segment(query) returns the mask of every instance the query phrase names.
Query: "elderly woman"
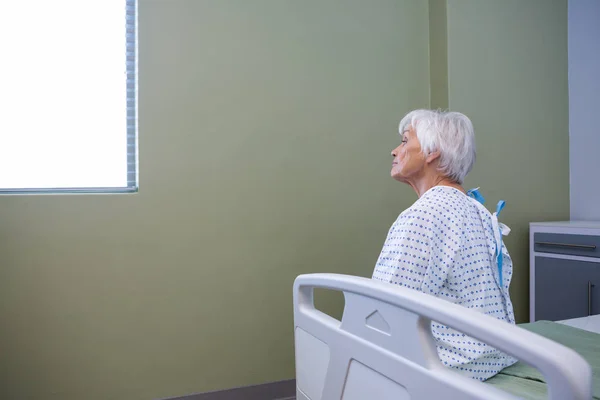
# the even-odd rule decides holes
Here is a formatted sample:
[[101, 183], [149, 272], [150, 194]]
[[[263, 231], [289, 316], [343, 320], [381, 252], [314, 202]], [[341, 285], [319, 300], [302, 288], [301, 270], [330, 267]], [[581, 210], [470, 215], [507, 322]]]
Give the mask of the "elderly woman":
[[[514, 314], [508, 291], [512, 273], [512, 261], [501, 239], [502, 233], [506, 234], [508, 229], [497, 221], [497, 213], [492, 214], [481, 204], [483, 199], [476, 190], [467, 192], [461, 185], [476, 159], [474, 131], [471, 121], [462, 113], [425, 110], [410, 111], [402, 120], [399, 127], [402, 143], [392, 151], [393, 160], [391, 174], [395, 180], [408, 184], [414, 189], [419, 198], [411, 207], [401, 213], [390, 229], [373, 274], [373, 279], [417, 290], [483, 313], [514, 325]], [[432, 323], [432, 331], [442, 363], [471, 378], [482, 380], [488, 379], [504, 368], [514, 363], [514, 359], [485, 344], [443, 325]]]

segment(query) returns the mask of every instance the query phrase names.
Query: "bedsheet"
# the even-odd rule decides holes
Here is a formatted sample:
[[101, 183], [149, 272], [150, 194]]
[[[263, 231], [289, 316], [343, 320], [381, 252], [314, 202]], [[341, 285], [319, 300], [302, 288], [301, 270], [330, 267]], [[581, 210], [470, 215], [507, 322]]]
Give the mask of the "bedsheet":
[[[520, 327], [569, 347], [579, 353], [591, 366], [593, 377], [593, 399], [600, 399], [600, 335], [595, 333], [559, 323], [547, 321], [538, 321], [533, 323], [521, 324]], [[524, 363], [519, 362], [505, 369], [493, 378], [489, 379], [486, 383], [494, 386], [528, 400], [547, 399], [547, 387], [540, 372]]]

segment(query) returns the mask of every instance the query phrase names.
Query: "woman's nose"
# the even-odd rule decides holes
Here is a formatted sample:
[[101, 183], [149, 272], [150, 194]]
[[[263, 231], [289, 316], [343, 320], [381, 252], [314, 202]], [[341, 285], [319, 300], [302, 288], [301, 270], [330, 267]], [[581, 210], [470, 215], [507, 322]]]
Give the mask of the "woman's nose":
[[394, 157], [396, 157], [398, 153], [398, 148], [396, 148], [392, 150], [391, 155]]

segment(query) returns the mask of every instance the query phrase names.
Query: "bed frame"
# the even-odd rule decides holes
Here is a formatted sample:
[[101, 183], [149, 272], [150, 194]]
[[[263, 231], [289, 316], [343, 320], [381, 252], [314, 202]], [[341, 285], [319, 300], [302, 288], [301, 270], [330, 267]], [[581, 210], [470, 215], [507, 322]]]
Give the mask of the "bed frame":
[[[436, 321], [482, 341], [538, 369], [543, 375], [548, 385], [548, 397], [553, 400], [591, 400], [592, 375], [590, 367], [584, 359], [571, 349], [513, 325], [417, 291], [364, 278], [332, 274], [299, 275], [294, 284], [294, 309], [297, 400], [333, 400], [482, 399], [499, 400], [518, 398], [490, 385], [462, 376], [440, 364], [430, 326], [432, 321]], [[342, 322], [314, 308], [314, 288], [321, 288], [344, 292], [345, 305]]]

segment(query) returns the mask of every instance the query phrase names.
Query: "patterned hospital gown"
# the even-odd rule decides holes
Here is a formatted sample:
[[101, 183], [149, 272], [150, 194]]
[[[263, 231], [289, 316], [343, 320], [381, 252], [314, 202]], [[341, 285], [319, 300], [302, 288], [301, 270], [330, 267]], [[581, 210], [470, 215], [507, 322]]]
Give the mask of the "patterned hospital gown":
[[[373, 279], [414, 289], [489, 315], [514, 325], [514, 314], [508, 291], [512, 275], [512, 262], [506, 249], [503, 245], [502, 287], [499, 283], [499, 276], [496, 258], [496, 241], [493, 228], [492, 216], [488, 210], [474, 199], [451, 187], [438, 186], [429, 190], [409, 208], [402, 212], [390, 229], [373, 274]], [[433, 322], [432, 331], [442, 363], [471, 378], [482, 380], [490, 378], [506, 367], [513, 364], [516, 360], [481, 342], [443, 325]]]

